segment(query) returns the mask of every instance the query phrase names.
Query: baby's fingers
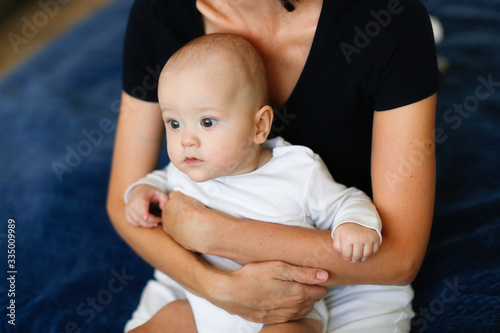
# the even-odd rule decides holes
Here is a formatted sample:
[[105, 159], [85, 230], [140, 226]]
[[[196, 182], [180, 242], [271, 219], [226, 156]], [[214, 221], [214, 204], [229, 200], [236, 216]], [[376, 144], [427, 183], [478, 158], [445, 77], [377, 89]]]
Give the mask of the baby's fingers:
[[149, 208], [149, 202], [145, 200], [132, 200], [127, 205], [125, 210], [127, 221], [131, 224], [137, 227], [143, 227], [150, 228], [155, 227], [159, 224], [158, 218], [149, 213], [148, 206]]
[[141, 226], [141, 220], [142, 222], [141, 213], [129, 206], [127, 206], [125, 210], [125, 216], [127, 221], [132, 225], [137, 227]]
[[363, 247], [363, 255], [361, 259], [361, 262], [364, 262], [373, 256], [374, 252], [373, 244], [365, 244]]
[[377, 252], [379, 247], [379, 243], [377, 242], [373, 242], [375, 243], [369, 243], [364, 245], [363, 250], [363, 258], [362, 256], [361, 262], [364, 262], [374, 256], [376, 252]]
[[155, 206], [159, 208], [160, 212], [164, 207], [169, 198], [168, 197], [166, 194], [160, 191], [155, 191], [152, 196], [151, 199], [151, 203], [155, 204]]
[[347, 242], [341, 242], [342, 244], [341, 246], [342, 250], [341, 252], [344, 260], [348, 261], [352, 261], [353, 260], [353, 256], [355, 252], [355, 248], [351, 243]]
[[367, 248], [361, 244], [353, 244], [352, 247], [352, 256], [350, 261], [353, 263], [358, 263], [364, 261], [365, 248]]
[[[366, 244], [362, 243], [352, 243], [354, 244], [349, 244], [349, 247], [352, 247], [352, 255], [348, 256], [349, 252], [345, 252], [345, 254], [343, 250], [344, 259], [353, 263], [365, 262], [367, 260], [373, 256], [376, 251], [374, 251], [374, 244], [370, 243]], [[377, 247], [378, 249], [378, 244]]]
[[161, 217], [155, 216], [154, 214], [148, 213], [146, 219], [142, 220], [141, 226], [144, 227], [148, 228], [152, 228], [156, 227], [162, 222]]

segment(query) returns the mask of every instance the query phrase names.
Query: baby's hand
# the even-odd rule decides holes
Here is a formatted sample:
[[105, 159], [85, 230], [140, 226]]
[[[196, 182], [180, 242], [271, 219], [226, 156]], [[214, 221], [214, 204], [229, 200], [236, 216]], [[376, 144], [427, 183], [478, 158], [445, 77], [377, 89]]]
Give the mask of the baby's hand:
[[150, 228], [154, 228], [162, 221], [160, 217], [154, 215], [149, 212], [150, 205], [157, 205], [162, 210], [169, 197], [164, 193], [152, 186], [142, 184], [135, 187], [132, 191], [131, 197], [125, 208], [125, 215], [128, 222], [134, 226]]
[[355, 223], [344, 223], [337, 227], [338, 228], [334, 231], [333, 240], [333, 247], [337, 252], [341, 253], [344, 259], [353, 263], [363, 262], [372, 257], [378, 250], [380, 242], [378, 233], [372, 229], [364, 227]]

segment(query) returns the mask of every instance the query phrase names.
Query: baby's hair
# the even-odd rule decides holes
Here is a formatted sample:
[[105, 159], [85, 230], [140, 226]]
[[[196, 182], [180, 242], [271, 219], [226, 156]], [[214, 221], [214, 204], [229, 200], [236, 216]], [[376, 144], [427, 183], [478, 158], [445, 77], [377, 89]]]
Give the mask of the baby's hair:
[[242, 37], [233, 34], [223, 33], [215, 33], [201, 36], [189, 42], [171, 56], [164, 67], [161, 75], [176, 73], [186, 70], [193, 69], [200, 65], [206, 65], [210, 60], [217, 59], [223, 59], [225, 64], [229, 66], [235, 66], [236, 70], [240, 72], [251, 86], [249, 88], [260, 107], [268, 103], [268, 94], [266, 77], [264, 65], [261, 56], [251, 43]]

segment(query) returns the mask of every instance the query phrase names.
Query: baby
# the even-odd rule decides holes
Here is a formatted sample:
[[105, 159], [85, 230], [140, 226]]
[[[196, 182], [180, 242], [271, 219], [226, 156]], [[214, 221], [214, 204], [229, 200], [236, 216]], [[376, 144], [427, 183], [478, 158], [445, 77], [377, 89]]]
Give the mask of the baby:
[[[348, 188], [335, 182], [320, 158], [306, 147], [290, 145], [281, 138], [267, 140], [272, 124], [273, 110], [267, 103], [267, 87], [264, 66], [258, 52], [243, 38], [229, 34], [212, 34], [200, 37], [187, 44], [171, 57], [161, 73], [158, 91], [159, 102], [166, 129], [168, 155], [172, 162], [163, 170], [155, 171], [130, 187], [125, 194], [127, 220], [133, 225], [143, 227], [156, 227], [162, 220], [149, 213], [150, 205], [158, 205], [162, 210], [170, 192], [179, 191], [198, 200], [208, 207], [242, 218], [332, 231], [332, 236], [342, 230], [342, 238], [336, 237], [333, 242], [335, 250], [342, 253], [346, 260], [353, 260], [353, 253], [362, 254], [362, 262], [377, 252], [381, 239], [381, 221], [371, 200], [362, 192], [354, 188]], [[161, 272], [155, 271], [155, 280], [151, 280], [145, 288], [138, 308], [125, 328], [127, 332], [144, 324], [153, 331], [157, 331], [148, 320], [162, 307], [180, 298], [187, 298], [191, 307], [198, 332], [319, 332], [326, 331], [328, 313], [323, 301], [317, 302], [312, 312], [302, 320], [276, 325], [266, 325], [245, 321], [188, 292]], [[218, 270], [233, 271], [240, 269], [240, 265], [227, 259], [210, 255], [201, 256]], [[362, 235], [363, 243], [351, 242], [350, 234]]]

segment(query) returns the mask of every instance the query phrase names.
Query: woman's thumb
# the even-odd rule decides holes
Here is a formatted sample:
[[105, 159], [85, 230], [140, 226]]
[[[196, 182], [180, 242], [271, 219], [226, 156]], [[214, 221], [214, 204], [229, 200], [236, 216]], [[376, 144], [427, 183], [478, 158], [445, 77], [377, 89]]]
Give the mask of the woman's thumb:
[[314, 285], [318, 284], [323, 283], [328, 279], [329, 275], [327, 271], [321, 269], [306, 267], [302, 267], [296, 266], [292, 268], [290, 273], [291, 275], [290, 277], [293, 281], [304, 284], [309, 284]]

